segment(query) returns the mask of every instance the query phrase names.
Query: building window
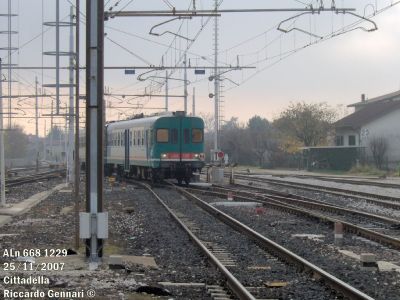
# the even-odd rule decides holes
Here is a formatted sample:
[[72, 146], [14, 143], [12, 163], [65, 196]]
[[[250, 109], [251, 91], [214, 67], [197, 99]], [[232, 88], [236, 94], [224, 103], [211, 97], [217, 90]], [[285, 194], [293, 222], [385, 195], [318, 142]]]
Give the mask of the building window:
[[356, 139], [354, 135], [349, 135], [348, 138], [348, 145], [351, 146], [355, 146], [356, 144]]
[[344, 140], [343, 136], [336, 136], [336, 146], [343, 146], [344, 144]]

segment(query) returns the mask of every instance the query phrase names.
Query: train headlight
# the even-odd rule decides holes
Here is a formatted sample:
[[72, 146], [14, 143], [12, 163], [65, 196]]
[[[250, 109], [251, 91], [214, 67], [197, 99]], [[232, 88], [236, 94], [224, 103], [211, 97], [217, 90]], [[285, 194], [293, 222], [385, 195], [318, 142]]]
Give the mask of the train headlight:
[[165, 159], [166, 157], [167, 159], [167, 154], [166, 153], [162, 153], [161, 156], [161, 158]]
[[205, 154], [203, 153], [198, 153], [200, 154], [195, 154], [195, 158], [198, 158], [200, 160], [204, 160], [205, 158]]

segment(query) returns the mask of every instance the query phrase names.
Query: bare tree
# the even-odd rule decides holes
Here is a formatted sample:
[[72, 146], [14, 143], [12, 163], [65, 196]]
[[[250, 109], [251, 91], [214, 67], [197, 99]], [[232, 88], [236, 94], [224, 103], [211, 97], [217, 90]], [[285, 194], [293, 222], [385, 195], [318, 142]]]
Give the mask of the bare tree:
[[382, 169], [384, 163], [385, 155], [387, 151], [388, 145], [387, 139], [384, 137], [372, 137], [369, 142], [369, 147], [371, 151], [375, 165], [378, 169]]
[[198, 116], [199, 117], [203, 119], [205, 128], [205, 132], [208, 133], [213, 133], [215, 128], [214, 129], [215, 122], [214, 115], [209, 113], [199, 113]]

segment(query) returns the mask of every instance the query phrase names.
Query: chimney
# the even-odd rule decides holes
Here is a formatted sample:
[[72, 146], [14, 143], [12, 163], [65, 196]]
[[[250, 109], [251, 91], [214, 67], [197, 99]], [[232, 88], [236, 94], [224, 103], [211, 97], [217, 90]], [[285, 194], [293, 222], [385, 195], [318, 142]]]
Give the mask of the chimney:
[[365, 94], [361, 94], [361, 101], [364, 102], [365, 102], [366, 99]]

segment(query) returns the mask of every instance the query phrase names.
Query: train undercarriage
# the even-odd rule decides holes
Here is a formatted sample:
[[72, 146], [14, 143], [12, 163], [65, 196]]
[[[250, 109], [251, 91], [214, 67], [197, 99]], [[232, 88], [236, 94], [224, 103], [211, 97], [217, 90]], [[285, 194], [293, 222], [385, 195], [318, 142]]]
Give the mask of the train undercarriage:
[[194, 172], [201, 172], [201, 166], [196, 166], [190, 163], [183, 163], [178, 162], [170, 165], [158, 168], [154, 168], [143, 166], [130, 166], [128, 171], [121, 165], [105, 164], [105, 176], [111, 176], [115, 175], [121, 177], [135, 177], [139, 179], [151, 180], [153, 182], [158, 182], [164, 179], [176, 179], [180, 185], [184, 182], [188, 185], [191, 180]]

